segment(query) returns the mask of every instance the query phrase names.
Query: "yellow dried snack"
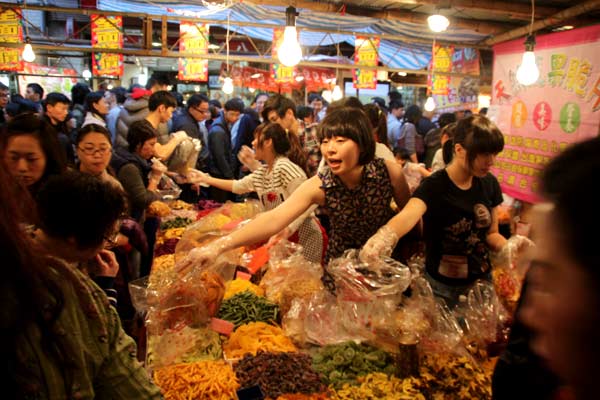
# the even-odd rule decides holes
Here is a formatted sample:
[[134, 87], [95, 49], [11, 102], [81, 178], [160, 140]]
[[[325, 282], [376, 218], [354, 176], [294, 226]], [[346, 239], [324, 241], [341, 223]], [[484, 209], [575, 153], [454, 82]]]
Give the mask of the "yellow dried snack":
[[277, 327], [261, 322], [253, 322], [240, 327], [231, 335], [229, 339], [223, 346], [223, 350], [228, 358], [240, 358], [248, 353], [255, 355], [260, 350], [268, 352], [295, 352], [296, 348], [288, 337], [285, 336], [281, 328]]
[[420, 385], [417, 379], [413, 378], [403, 379], [399, 379], [393, 376], [389, 376], [383, 373], [373, 373], [357, 378], [359, 384], [357, 386], [346, 384], [340, 389], [331, 393], [331, 398], [338, 400], [373, 400], [377, 399], [390, 400], [425, 400], [425, 396], [420, 392]]
[[228, 282], [227, 281], [224, 299], [225, 300], [237, 294], [245, 291], [249, 291], [259, 296], [264, 297], [264, 291], [263, 289], [247, 280], [240, 279], [236, 279]]
[[194, 363], [174, 365], [157, 369], [154, 373], [154, 378], [155, 382], [160, 388], [166, 400], [186, 400], [190, 399], [199, 400], [222, 400], [237, 399], [236, 392], [239, 386], [236, 376], [230, 365], [223, 361], [203, 361]]
[[147, 213], [150, 216], [165, 217], [171, 213], [171, 210], [168, 205], [160, 201], [154, 201], [148, 206]]
[[166, 239], [181, 238], [186, 228], [182, 227], [183, 228], [173, 228], [165, 230], [163, 233], [164, 238]]

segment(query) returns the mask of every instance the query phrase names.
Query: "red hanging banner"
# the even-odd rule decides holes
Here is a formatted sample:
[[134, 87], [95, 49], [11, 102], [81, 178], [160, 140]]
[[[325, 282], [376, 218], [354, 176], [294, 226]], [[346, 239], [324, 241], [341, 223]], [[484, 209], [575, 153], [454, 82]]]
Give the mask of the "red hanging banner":
[[[21, 21], [21, 9], [4, 9], [0, 11], [0, 36], [4, 42], [17, 43], [23, 43], [23, 33]], [[22, 48], [2, 48], [0, 50], [0, 70], [5, 71], [22, 71], [24, 67], [23, 59], [21, 58]]]
[[[122, 16], [116, 16], [91, 15], [92, 47], [110, 49], [118, 49], [123, 48], [123, 31]], [[107, 53], [92, 53], [92, 72], [94, 76], [123, 76], [123, 54]]]
[[[209, 28], [206, 24], [187, 22], [180, 22], [180, 29], [179, 51], [182, 52], [203, 55], [208, 54], [208, 42]], [[193, 58], [183, 57], [179, 59], [179, 68], [178, 79], [188, 81], [200, 81], [204, 82], [208, 81], [208, 60], [200, 58]]]
[[[378, 53], [380, 41], [380, 38], [367, 37], [363, 36], [355, 36], [355, 65], [370, 67], [376, 67], [378, 64]], [[353, 87], [359, 89], [376, 89], [377, 85], [377, 69], [361, 69], [353, 69]]]

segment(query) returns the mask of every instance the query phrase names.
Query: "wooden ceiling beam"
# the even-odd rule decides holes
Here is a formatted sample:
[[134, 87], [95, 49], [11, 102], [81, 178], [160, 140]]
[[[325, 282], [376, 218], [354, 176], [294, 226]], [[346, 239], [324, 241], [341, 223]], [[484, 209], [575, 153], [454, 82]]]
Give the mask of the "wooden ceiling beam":
[[[564, 21], [578, 16], [591, 11], [600, 10], [600, 0], [588, 0], [579, 4], [559, 12], [549, 17], [534, 22], [531, 29], [534, 32], [544, 28], [557, 25]], [[511, 30], [499, 35], [493, 37], [484, 41], [485, 44], [491, 46], [495, 44], [507, 41], [528, 35], [530, 31], [530, 27], [528, 23], [526, 26]]]
[[[356, 16], [360, 16], [388, 20], [393, 20], [418, 24], [421, 25], [427, 25], [427, 18], [429, 14], [413, 12], [409, 10], [404, 11], [396, 10], [379, 10], [347, 4], [343, 12]], [[506, 31], [507, 24], [505, 23], [459, 18], [449, 16], [451, 27], [464, 29], [487, 35], [495, 35]], [[317, 2], [308, 0], [296, 0], [291, 2], [296, 8], [312, 10], [313, 11], [331, 13], [337, 13], [338, 17], [342, 18], [340, 12], [344, 4], [336, 3]], [[250, 2], [256, 5], [278, 6], [285, 7], [290, 5], [290, 1], [286, 0], [251, 0]]]
[[[514, 19], [528, 21], [531, 17], [531, 4], [502, 1], [460, 0], [395, 0], [395, 4], [414, 5], [430, 5], [442, 7], [448, 7], [463, 10], [483, 12], [490, 14], [501, 16], [505, 16]], [[554, 14], [560, 11], [560, 8], [541, 6], [536, 5], [535, 10], [536, 15], [542, 17], [546, 17]]]

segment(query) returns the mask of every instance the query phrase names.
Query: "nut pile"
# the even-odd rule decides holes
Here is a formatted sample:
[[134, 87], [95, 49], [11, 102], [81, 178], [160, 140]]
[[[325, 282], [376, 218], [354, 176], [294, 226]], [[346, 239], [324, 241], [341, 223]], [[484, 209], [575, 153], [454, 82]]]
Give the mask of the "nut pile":
[[291, 393], [302, 393], [307, 394], [324, 392], [327, 388], [322, 383], [319, 374], [312, 369], [310, 356], [302, 353], [274, 353], [260, 352], [255, 356], [247, 355], [235, 364], [234, 368], [238, 381], [242, 388], [259, 385], [266, 397], [274, 399], [284, 394]]

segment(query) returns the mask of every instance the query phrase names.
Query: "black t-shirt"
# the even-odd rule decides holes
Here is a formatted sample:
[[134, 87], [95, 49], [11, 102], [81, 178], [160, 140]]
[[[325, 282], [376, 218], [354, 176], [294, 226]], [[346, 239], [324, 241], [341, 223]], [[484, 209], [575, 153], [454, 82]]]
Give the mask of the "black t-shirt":
[[490, 269], [489, 252], [486, 237], [491, 225], [492, 219], [491, 210], [503, 202], [500, 186], [495, 177], [489, 174], [483, 178], [473, 177], [472, 186], [467, 190], [460, 189], [452, 182], [445, 169], [433, 174], [422, 182], [413, 195], [426, 203], [427, 210], [423, 217], [426, 246], [426, 269], [431, 276], [442, 283], [460, 285], [469, 283], [488, 274]]

